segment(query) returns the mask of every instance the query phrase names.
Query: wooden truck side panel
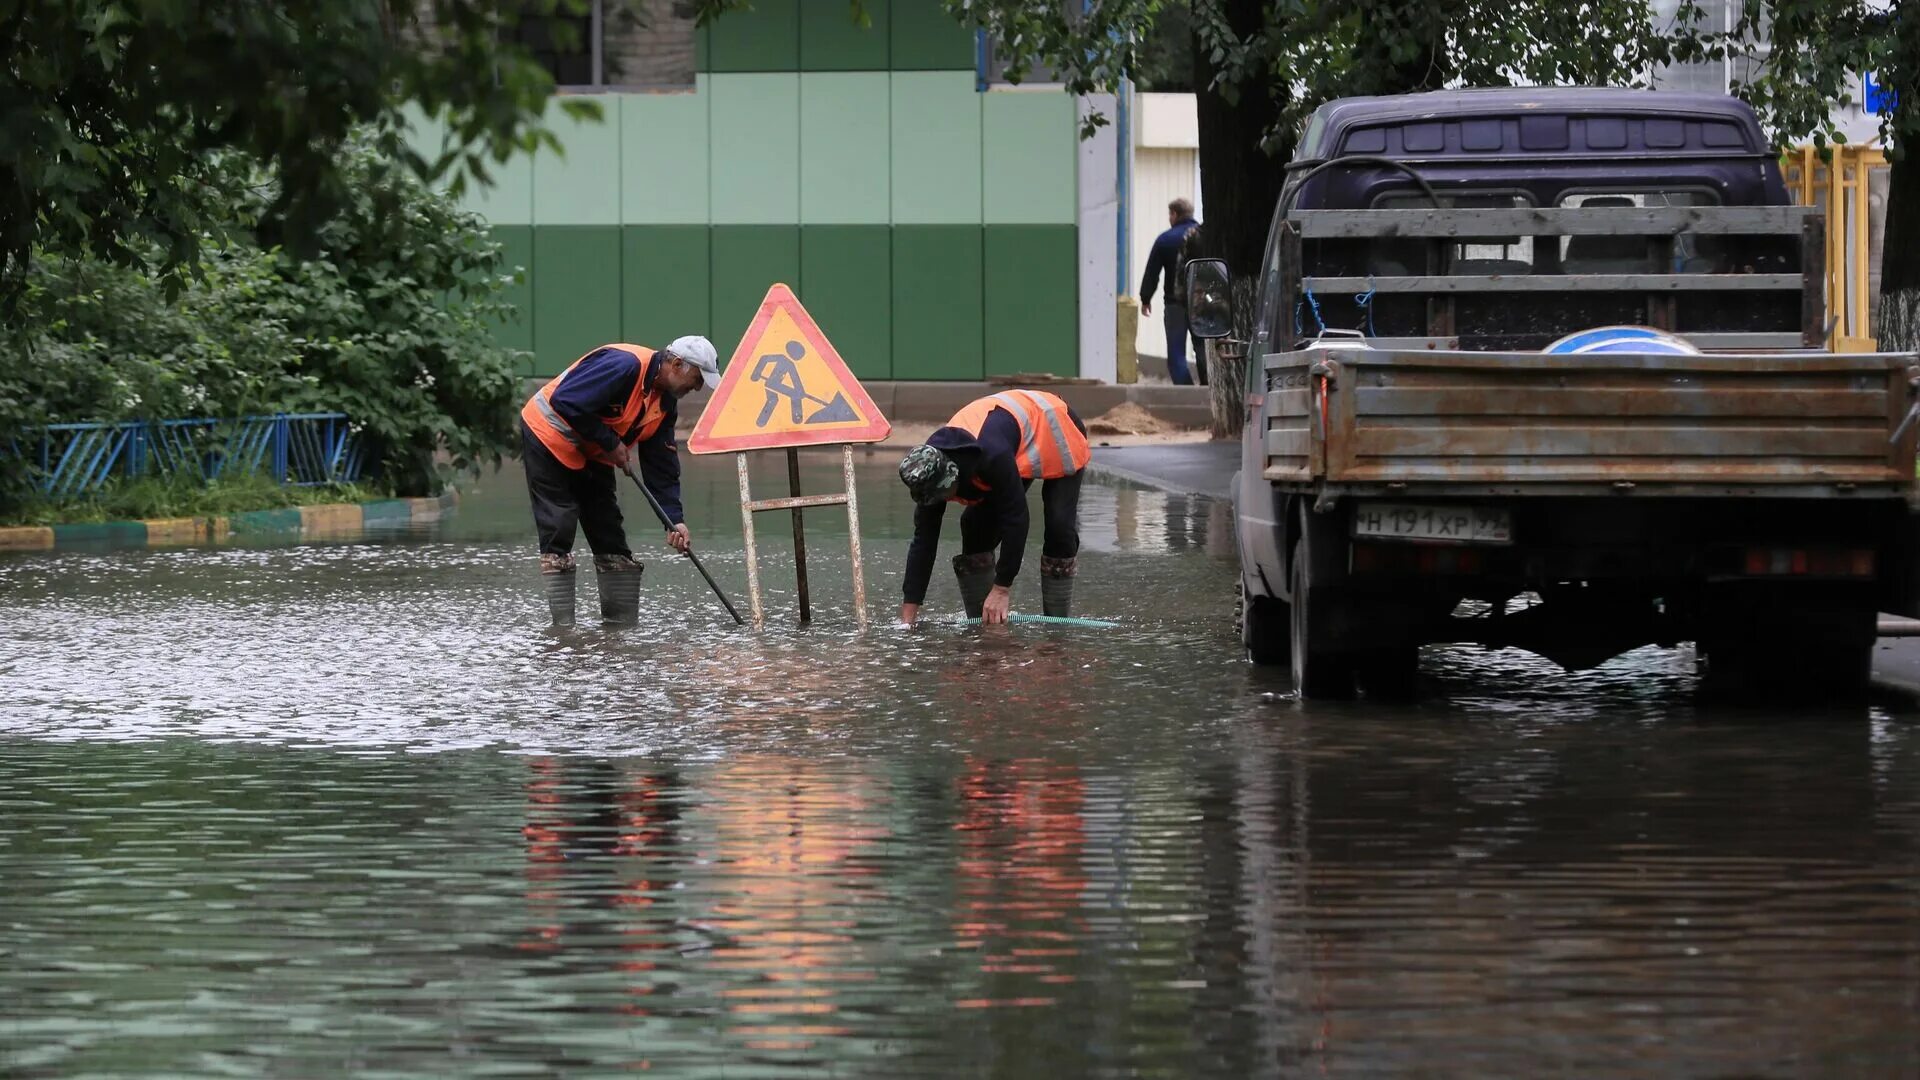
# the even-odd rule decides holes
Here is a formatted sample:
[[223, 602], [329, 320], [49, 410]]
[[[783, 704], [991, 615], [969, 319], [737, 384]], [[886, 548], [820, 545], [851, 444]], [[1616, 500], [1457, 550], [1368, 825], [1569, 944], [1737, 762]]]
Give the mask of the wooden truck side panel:
[[1478, 353], [1342, 348], [1275, 354], [1264, 359], [1269, 378], [1266, 479], [1276, 483], [1379, 493], [1423, 489], [1459, 494], [1633, 494], [1899, 497], [1912, 488], [1917, 424], [1900, 427], [1914, 401], [1912, 389], [1920, 370], [1906, 354], [1728, 355]]

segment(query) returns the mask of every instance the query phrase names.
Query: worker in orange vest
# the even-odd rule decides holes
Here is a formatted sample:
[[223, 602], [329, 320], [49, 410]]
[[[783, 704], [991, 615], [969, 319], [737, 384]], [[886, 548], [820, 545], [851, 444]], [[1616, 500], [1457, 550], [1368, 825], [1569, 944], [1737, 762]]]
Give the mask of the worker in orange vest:
[[904, 458], [898, 471], [917, 505], [904, 578], [900, 622], [912, 626], [924, 601], [947, 502], [963, 504], [961, 519], [962, 552], [952, 561], [966, 612], [988, 624], [1005, 623], [1010, 609], [1010, 588], [1021, 567], [1029, 526], [1026, 492], [1034, 480], [1041, 480], [1044, 520], [1041, 574], [1043, 613], [1052, 616], [1069, 616], [1079, 543], [1077, 514], [1082, 472], [1092, 456], [1083, 423], [1062, 398], [1037, 390], [1010, 390], [973, 401]]
[[680, 465], [674, 438], [678, 398], [702, 385], [715, 387], [720, 379], [715, 348], [705, 337], [685, 336], [659, 351], [627, 343], [605, 345], [586, 354], [535, 393], [521, 410], [524, 463], [540, 547], [540, 569], [554, 625], [572, 625], [575, 613], [573, 544], [577, 527], [583, 530], [594, 553], [603, 619], [618, 626], [636, 623], [642, 564], [635, 560], [627, 544], [617, 500], [615, 470], [639, 464], [644, 482], [672, 523], [665, 541], [675, 551], [688, 552], [692, 539], [683, 518], [679, 484]]

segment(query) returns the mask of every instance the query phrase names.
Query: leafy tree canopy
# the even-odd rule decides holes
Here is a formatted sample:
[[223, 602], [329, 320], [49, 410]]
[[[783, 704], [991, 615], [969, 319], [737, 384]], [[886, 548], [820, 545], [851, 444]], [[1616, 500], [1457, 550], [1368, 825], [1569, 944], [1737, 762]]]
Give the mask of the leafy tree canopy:
[[[554, 89], [552, 78], [509, 30], [523, 18], [550, 18], [555, 42], [564, 46], [579, 34], [558, 17], [586, 15], [590, 0], [0, 0], [0, 244], [0, 296], [16, 300], [35, 250], [93, 255], [131, 266], [157, 245], [170, 289], [178, 291], [181, 271], [196, 264], [202, 234], [221, 225], [214, 151], [238, 150], [274, 167], [279, 187], [266, 216], [294, 251], [312, 250], [316, 229], [348, 201], [339, 153], [354, 130], [372, 124], [382, 159], [458, 190], [469, 180], [487, 181], [489, 163], [557, 141], [540, 120]], [[451, 136], [442, 151], [426, 159], [409, 149], [396, 121], [406, 101], [440, 117]], [[691, 0], [703, 23], [747, 0]], [[570, 115], [599, 115], [590, 98], [569, 98], [561, 106]], [[639, 0], [607, 0], [639, 19], [650, 6]]]
[[1278, 105], [1268, 151], [1290, 147], [1292, 134], [1315, 106], [1336, 97], [1466, 85], [1506, 85], [1519, 82], [1630, 85], [1644, 83], [1652, 66], [1671, 57], [1672, 39], [1657, 27], [1649, 0], [1300, 0], [1096, 0], [1085, 8], [1043, 0], [946, 0], [954, 15], [994, 36], [1014, 82], [1040, 67], [1051, 71], [1075, 94], [1113, 92], [1121, 79], [1156, 66], [1154, 25], [1167, 8], [1185, 8], [1206, 72], [1206, 89], [1234, 103], [1247, 94], [1268, 96]]

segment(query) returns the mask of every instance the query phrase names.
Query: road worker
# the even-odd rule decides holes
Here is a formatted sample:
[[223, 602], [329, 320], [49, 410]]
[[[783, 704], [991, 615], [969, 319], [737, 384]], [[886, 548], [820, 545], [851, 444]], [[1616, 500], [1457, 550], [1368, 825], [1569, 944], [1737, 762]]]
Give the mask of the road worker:
[[1043, 613], [1068, 617], [1079, 544], [1077, 514], [1082, 474], [1091, 456], [1084, 423], [1059, 396], [1035, 390], [1009, 390], [973, 401], [902, 459], [899, 472], [917, 505], [904, 578], [900, 622], [913, 625], [928, 587], [946, 502], [961, 503], [962, 551], [952, 560], [966, 613], [991, 625], [1008, 620], [1011, 587], [1020, 569], [1029, 528], [1026, 492], [1034, 480], [1041, 480], [1044, 524], [1041, 570]]
[[716, 387], [720, 379], [715, 348], [705, 337], [684, 336], [659, 351], [632, 344], [610, 344], [590, 351], [535, 393], [521, 410], [523, 455], [539, 545], [541, 574], [554, 625], [572, 625], [575, 612], [575, 566], [572, 551], [577, 526], [582, 529], [593, 552], [603, 620], [619, 626], [636, 623], [642, 564], [634, 559], [627, 542], [617, 501], [615, 470], [638, 464], [642, 479], [672, 524], [665, 540], [674, 551], [688, 552], [692, 540], [683, 519], [679, 485], [680, 465], [674, 437], [678, 398], [702, 385]]

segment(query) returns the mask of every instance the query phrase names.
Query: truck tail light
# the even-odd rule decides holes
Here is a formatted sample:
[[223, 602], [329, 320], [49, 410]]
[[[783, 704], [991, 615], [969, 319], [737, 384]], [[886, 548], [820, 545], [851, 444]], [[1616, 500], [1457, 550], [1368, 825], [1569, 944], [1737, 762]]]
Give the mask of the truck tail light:
[[1876, 565], [1875, 552], [1870, 549], [1809, 548], [1770, 546], [1746, 548], [1744, 554], [1744, 571], [1747, 576], [1760, 577], [1802, 576], [1832, 578], [1870, 578], [1875, 575]]
[[1378, 574], [1417, 574], [1422, 575], [1477, 574], [1484, 569], [1484, 554], [1476, 549], [1450, 546], [1357, 543], [1352, 546], [1350, 562], [1351, 572], [1357, 575]]

